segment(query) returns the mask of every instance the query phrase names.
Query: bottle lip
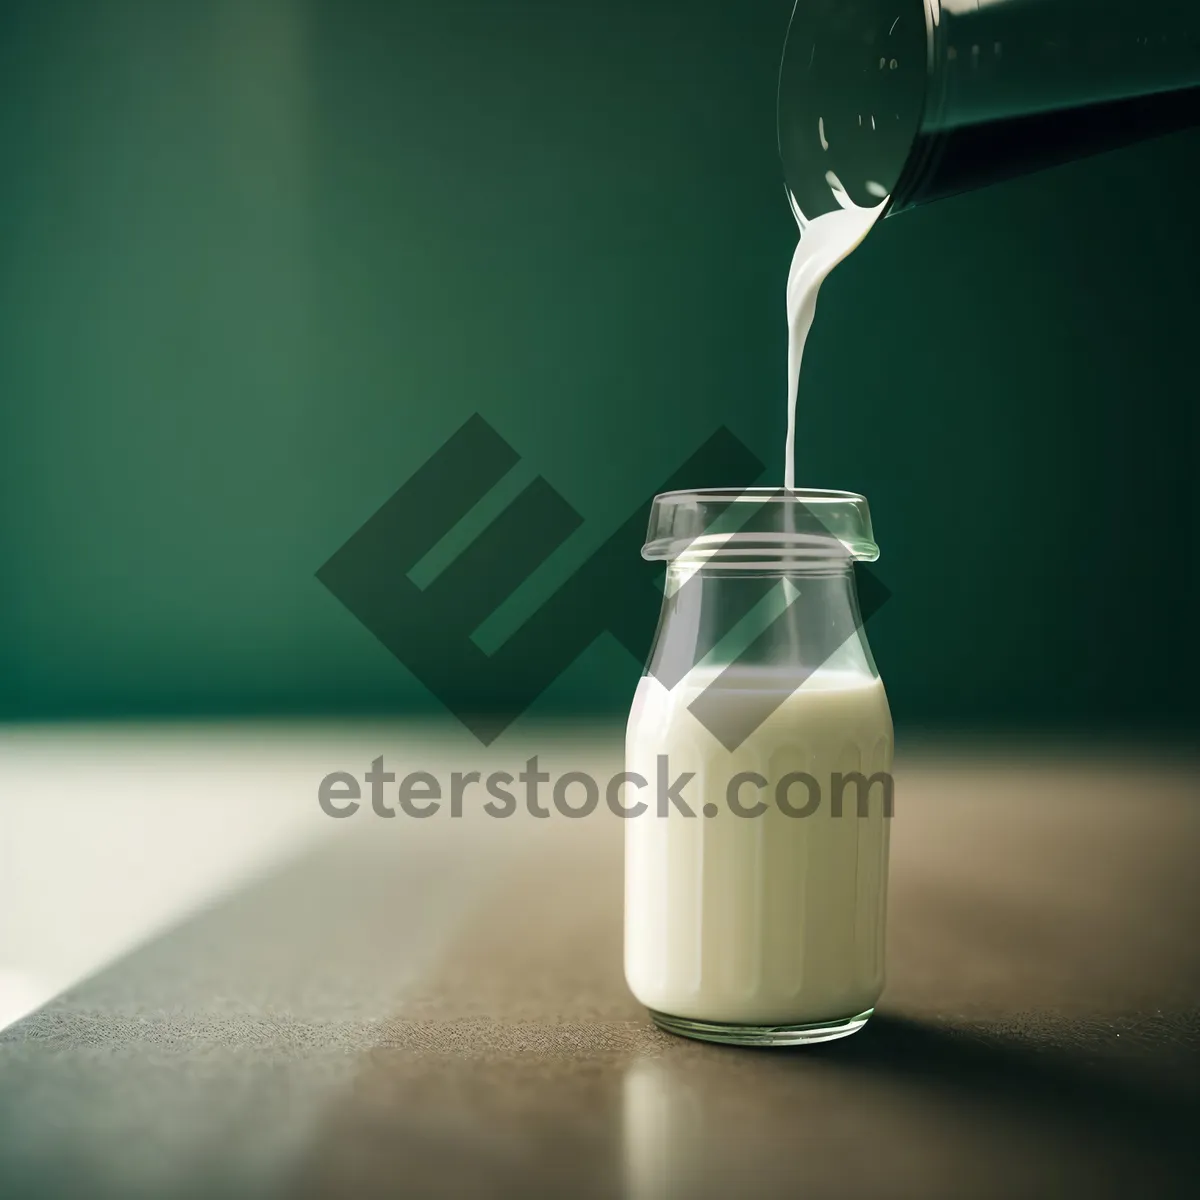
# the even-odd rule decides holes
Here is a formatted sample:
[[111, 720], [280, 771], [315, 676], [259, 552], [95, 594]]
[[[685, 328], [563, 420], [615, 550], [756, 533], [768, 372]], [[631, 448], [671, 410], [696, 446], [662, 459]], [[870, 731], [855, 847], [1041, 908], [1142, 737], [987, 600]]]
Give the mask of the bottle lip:
[[771, 569], [797, 567], [847, 565], [852, 561], [874, 561], [878, 556], [867, 499], [858, 493], [821, 489], [759, 488], [685, 490], [662, 493], [654, 499], [643, 556], [648, 560], [682, 561], [692, 564]]

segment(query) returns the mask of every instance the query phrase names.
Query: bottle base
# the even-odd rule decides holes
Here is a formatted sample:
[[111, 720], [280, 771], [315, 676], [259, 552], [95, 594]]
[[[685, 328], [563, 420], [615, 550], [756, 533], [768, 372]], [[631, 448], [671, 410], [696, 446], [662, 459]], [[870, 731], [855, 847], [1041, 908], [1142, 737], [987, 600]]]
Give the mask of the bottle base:
[[850, 1017], [811, 1024], [789, 1025], [755, 1025], [703, 1022], [648, 1010], [654, 1022], [665, 1031], [694, 1039], [722, 1044], [746, 1046], [797, 1046], [815, 1044], [847, 1037], [861, 1030], [873, 1014], [873, 1008]]

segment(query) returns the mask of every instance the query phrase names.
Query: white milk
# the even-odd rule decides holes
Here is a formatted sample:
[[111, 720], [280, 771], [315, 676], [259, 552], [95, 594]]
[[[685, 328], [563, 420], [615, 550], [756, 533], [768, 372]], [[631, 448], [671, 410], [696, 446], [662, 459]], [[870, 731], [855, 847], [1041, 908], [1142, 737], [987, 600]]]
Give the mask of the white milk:
[[[893, 728], [882, 682], [862, 672], [817, 671], [731, 754], [686, 709], [715, 673], [699, 668], [670, 692], [650, 676], [641, 679], [627, 729], [626, 768], [655, 782], [659, 755], [666, 755], [672, 780], [686, 770], [696, 774], [681, 794], [696, 814], [690, 818], [675, 809], [660, 817], [654, 799], [646, 813], [627, 820], [625, 970], [632, 991], [649, 1009], [693, 1020], [750, 1025], [803, 1024], [846, 1019], [871, 1009], [883, 988], [888, 825], [883, 786], [866, 788], [866, 816], [859, 815], [857, 786], [844, 789], [842, 815], [833, 815], [833, 774], [891, 772]], [[788, 816], [776, 805], [776, 785], [790, 772], [808, 772], [820, 785], [820, 801], [811, 816]], [[727, 804], [728, 783], [738, 772], [756, 772], [769, 782], [766, 790], [744, 783], [738, 797], [746, 808], [765, 800], [769, 808], [762, 816], [738, 816]], [[728, 692], [728, 704], [755, 703], [755, 694], [771, 688], [772, 670], [748, 669], [745, 690]], [[795, 784], [785, 797], [796, 809], [810, 801], [811, 789]], [[703, 816], [704, 804], [717, 805], [717, 816]]]
[[856, 208], [840, 193], [846, 207], [806, 222], [796, 213], [801, 229], [801, 237], [792, 261], [787, 288], [787, 314], [789, 330], [788, 365], [788, 414], [785, 453], [784, 488], [795, 489], [794, 445], [798, 383], [803, 352], [814, 318], [819, 290], [826, 277], [865, 237], [882, 212], [886, 199], [875, 208]]

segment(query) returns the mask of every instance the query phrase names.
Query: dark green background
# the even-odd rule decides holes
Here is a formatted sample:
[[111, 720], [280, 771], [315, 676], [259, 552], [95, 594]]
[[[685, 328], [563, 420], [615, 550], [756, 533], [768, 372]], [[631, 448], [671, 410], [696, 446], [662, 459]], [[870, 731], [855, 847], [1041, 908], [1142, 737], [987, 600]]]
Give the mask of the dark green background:
[[[781, 472], [784, 414], [784, 282], [796, 234], [782, 192], [774, 140], [774, 89], [790, 2], [346, 0], [31, 0], [0, 6], [0, 714], [11, 719], [144, 714], [400, 711], [434, 707], [411, 677], [319, 586], [312, 573], [473, 411], [481, 414], [588, 519], [555, 568], [566, 572], [721, 422]], [[1193, 132], [888, 220], [827, 284], [803, 377], [799, 447], [802, 483], [863, 491], [872, 502], [891, 601], [870, 628], [899, 724], [1195, 725], [1197, 375], [1200, 135]], [[542, 711], [616, 711], [626, 706], [639, 666], [603, 638], [542, 698]]]

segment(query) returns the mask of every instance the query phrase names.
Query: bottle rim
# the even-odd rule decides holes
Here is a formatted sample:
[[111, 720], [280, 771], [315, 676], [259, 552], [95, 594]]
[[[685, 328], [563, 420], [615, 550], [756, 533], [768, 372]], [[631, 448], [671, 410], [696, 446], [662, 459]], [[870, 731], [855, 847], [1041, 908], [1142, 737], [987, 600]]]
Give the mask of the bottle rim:
[[847, 566], [854, 561], [875, 561], [879, 556], [867, 499], [858, 493], [821, 489], [757, 488], [681, 490], [660, 494], [653, 502], [643, 557], [648, 560], [765, 569]]

